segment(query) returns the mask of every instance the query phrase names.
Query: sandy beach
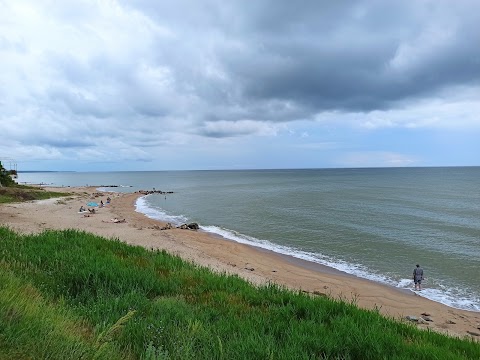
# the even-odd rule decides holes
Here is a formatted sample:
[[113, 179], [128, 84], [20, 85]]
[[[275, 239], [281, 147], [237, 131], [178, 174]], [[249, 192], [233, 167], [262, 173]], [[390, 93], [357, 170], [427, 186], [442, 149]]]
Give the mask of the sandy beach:
[[[166, 224], [148, 218], [144, 215], [135, 211], [135, 201], [143, 194], [100, 193], [93, 187], [63, 188], [48, 188], [53, 191], [71, 192], [72, 196], [35, 202], [17, 203], [0, 205], [0, 224], [22, 233], [40, 232], [46, 229], [80, 229], [106, 237], [118, 239], [129, 244], [142, 246], [151, 249], [162, 249], [198, 264], [222, 272], [238, 275], [255, 284], [265, 284], [271, 282], [310, 293], [314, 296], [328, 296], [355, 302], [358, 306], [368, 309], [378, 309], [382, 314], [402, 320], [407, 316], [421, 317], [426, 313], [431, 321], [419, 322], [418, 327], [462, 337], [470, 337], [480, 341], [480, 313], [455, 309], [429, 300], [417, 295], [413, 292], [402, 290], [359, 278], [325, 267], [231, 241], [200, 231], [177, 229], [160, 230]], [[104, 202], [109, 195], [112, 200], [110, 204], [87, 216], [78, 212], [81, 205], [85, 206], [89, 201]], [[112, 222], [114, 218], [127, 220], [125, 222]]]

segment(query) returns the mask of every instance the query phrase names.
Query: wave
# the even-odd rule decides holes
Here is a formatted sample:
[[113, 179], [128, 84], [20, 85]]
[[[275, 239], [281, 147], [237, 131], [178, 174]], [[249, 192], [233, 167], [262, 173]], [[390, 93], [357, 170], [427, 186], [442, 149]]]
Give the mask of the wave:
[[160, 209], [154, 208], [148, 205], [146, 198], [150, 195], [146, 195], [137, 199], [135, 206], [135, 211], [143, 214], [152, 219], [167, 222], [173, 223], [175, 225], [179, 225], [183, 223], [187, 222], [187, 217], [180, 215], [170, 215]]
[[134, 187], [131, 185], [112, 185], [110, 186], [104, 185], [96, 188], [97, 191], [104, 192], [113, 192], [117, 193], [120, 192], [124, 192], [125, 190]]
[[[402, 278], [398, 279], [382, 274], [375, 273], [363, 265], [351, 263], [322, 254], [303, 251], [292, 247], [276, 244], [268, 240], [260, 239], [253, 237], [228, 229], [212, 225], [200, 225], [200, 229], [206, 232], [218, 235], [228, 240], [272, 251], [281, 254], [323, 265], [343, 272], [358, 277], [406, 290], [412, 290], [413, 286], [413, 280]], [[480, 297], [472, 296], [472, 292], [467, 289], [454, 288], [440, 284], [435, 284], [438, 288], [430, 288], [426, 287], [420, 292], [415, 292], [418, 295], [453, 308], [480, 312]], [[175, 225], [179, 225], [188, 222], [188, 217], [181, 215], [171, 215], [159, 208], [153, 207], [149, 205], [146, 199], [149, 195], [138, 198], [135, 207], [137, 212], [141, 213], [152, 219], [169, 222]]]

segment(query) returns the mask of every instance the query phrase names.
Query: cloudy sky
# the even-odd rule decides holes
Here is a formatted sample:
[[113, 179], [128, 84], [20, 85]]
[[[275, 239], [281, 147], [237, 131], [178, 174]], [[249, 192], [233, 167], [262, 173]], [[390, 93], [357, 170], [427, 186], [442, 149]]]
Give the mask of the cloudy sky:
[[480, 2], [464, 0], [350, 1], [149, 0], [124, 1], [118, 0], [92, 1], [0, 0], [0, 159], [14, 159], [20, 170], [75, 170], [79, 171], [205, 169], [303, 168], [480, 165]]

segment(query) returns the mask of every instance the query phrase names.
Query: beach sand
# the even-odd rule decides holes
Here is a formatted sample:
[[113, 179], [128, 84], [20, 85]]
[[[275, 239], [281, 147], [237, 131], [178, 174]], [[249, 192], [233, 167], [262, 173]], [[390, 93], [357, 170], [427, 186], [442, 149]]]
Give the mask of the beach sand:
[[[376, 309], [383, 314], [403, 321], [406, 316], [422, 317], [422, 313], [428, 313], [431, 320], [417, 326], [424, 329], [429, 329], [454, 336], [467, 337], [480, 340], [480, 313], [456, 309], [428, 300], [412, 292], [384, 285], [343, 273], [337, 270], [228, 240], [200, 231], [178, 229], [160, 230], [164, 223], [148, 218], [144, 215], [135, 211], [135, 202], [141, 194], [99, 193], [95, 187], [57, 188], [47, 188], [52, 191], [71, 192], [72, 196], [41, 201], [0, 205], [0, 224], [22, 233], [31, 233], [40, 232], [46, 229], [80, 229], [106, 237], [118, 239], [129, 244], [142, 246], [149, 249], [162, 249], [188, 260], [216, 271], [236, 274], [255, 284], [265, 284], [272, 282], [294, 289], [310, 293], [314, 296], [327, 296], [343, 299], [348, 302], [355, 302], [359, 307], [367, 309]], [[106, 201], [107, 195], [112, 198], [111, 204], [97, 210], [96, 214], [86, 217], [78, 212], [80, 207], [90, 201]], [[110, 220], [115, 218], [126, 219], [126, 223], [115, 223]]]

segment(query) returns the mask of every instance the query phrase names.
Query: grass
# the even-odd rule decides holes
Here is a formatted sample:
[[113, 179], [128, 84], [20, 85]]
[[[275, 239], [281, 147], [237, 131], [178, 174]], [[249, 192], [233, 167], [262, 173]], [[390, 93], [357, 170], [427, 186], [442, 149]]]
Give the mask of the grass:
[[70, 195], [69, 193], [51, 192], [45, 190], [41, 188], [22, 185], [16, 185], [9, 187], [0, 187], [0, 203], [8, 203], [26, 201], [37, 200], [41, 200], [58, 197], [66, 196]]
[[150, 251], [74, 230], [48, 231], [35, 235], [20, 235], [7, 228], [0, 228], [0, 358], [99, 359], [480, 359], [480, 345], [471, 340], [454, 338], [433, 332], [417, 330], [414, 326], [383, 317], [376, 311], [360, 310], [355, 304], [291, 291], [274, 285], [255, 287], [238, 277], [217, 274], [160, 251]]

